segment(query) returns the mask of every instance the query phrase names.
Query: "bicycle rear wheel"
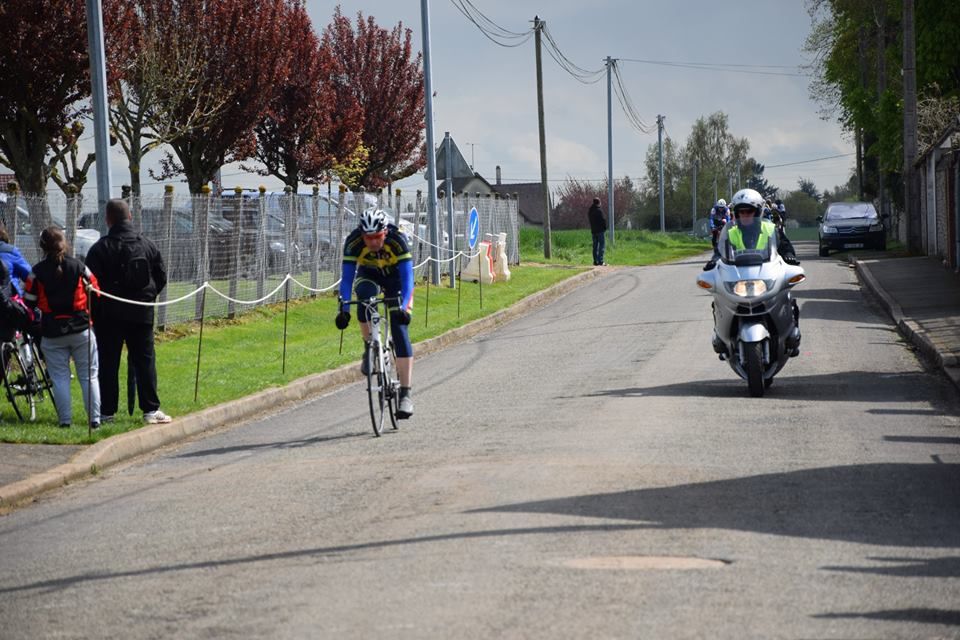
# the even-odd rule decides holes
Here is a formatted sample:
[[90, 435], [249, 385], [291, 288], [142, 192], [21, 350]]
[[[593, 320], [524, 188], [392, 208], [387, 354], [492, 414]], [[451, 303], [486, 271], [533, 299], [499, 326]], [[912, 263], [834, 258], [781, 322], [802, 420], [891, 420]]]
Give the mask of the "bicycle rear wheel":
[[383, 429], [384, 410], [386, 403], [386, 391], [385, 376], [383, 372], [383, 364], [380, 358], [381, 350], [372, 343], [368, 343], [365, 349], [364, 357], [367, 365], [367, 377], [370, 412], [374, 434], [379, 437]]
[[11, 343], [3, 343], [0, 355], [3, 365], [2, 371], [3, 377], [3, 382], [8, 400], [12, 406], [18, 418], [22, 421], [28, 420], [33, 422], [36, 418], [36, 410], [35, 399], [30, 389], [26, 368], [15, 344]]

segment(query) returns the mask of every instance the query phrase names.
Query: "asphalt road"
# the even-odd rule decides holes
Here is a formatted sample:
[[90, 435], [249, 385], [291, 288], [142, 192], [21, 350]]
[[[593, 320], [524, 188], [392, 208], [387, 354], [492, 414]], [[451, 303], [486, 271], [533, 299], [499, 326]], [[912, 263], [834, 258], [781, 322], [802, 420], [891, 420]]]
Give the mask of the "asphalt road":
[[886, 320], [862, 298], [852, 270], [833, 259], [817, 259], [812, 245], [800, 245], [809, 278], [797, 291], [802, 307], [803, 353], [788, 364], [764, 398], [756, 399], [710, 349], [710, 299], [693, 285], [702, 261], [619, 271], [497, 331], [425, 358], [415, 364], [417, 416], [383, 438], [372, 438], [362, 386], [354, 385], [268, 419], [235, 427], [106, 472], [0, 518], [0, 634], [4, 639], [117, 637], [412, 638], [745, 638], [874, 638], [960, 637], [960, 405], [951, 385], [924, 369]]

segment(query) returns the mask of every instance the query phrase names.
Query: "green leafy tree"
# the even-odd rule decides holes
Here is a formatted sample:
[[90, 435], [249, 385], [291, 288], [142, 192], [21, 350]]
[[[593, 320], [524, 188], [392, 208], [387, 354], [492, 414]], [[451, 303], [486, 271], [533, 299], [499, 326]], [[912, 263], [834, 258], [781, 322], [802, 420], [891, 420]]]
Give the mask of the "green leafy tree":
[[806, 194], [816, 201], [820, 201], [821, 196], [813, 181], [801, 177], [798, 181], [798, 187], [801, 192]]
[[796, 220], [800, 225], [808, 226], [816, 224], [816, 217], [822, 214], [823, 208], [818, 200], [814, 198], [809, 194], [799, 190], [788, 193], [783, 199], [789, 219]]
[[747, 178], [746, 183], [746, 187], [756, 190], [766, 199], [772, 199], [777, 197], [779, 190], [776, 186], [771, 185], [763, 175], [766, 167], [752, 158], [748, 158], [745, 164]]

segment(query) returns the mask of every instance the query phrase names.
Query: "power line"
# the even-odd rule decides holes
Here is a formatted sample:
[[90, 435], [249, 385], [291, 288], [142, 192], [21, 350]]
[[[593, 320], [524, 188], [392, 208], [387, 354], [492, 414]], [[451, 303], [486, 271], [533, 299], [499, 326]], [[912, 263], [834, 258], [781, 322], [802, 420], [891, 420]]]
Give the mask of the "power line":
[[810, 77], [811, 74], [799, 72], [788, 73], [775, 71], [763, 71], [755, 69], [799, 69], [799, 67], [793, 66], [767, 65], [753, 65], [720, 63], [683, 62], [639, 59], [621, 58], [622, 61], [637, 63], [712, 71], [719, 71], [723, 72], [794, 77]]
[[585, 84], [592, 84], [598, 82], [604, 75], [604, 67], [593, 71], [582, 68], [571, 61], [561, 50], [544, 22], [542, 30], [548, 44], [547, 48], [548, 52], [561, 67], [577, 80]]
[[852, 156], [856, 153], [845, 153], [847, 154], [842, 154], [818, 158], [775, 165], [765, 165], [765, 169], [784, 167], [827, 160]]
[[626, 116], [629, 123], [644, 134], [649, 134], [654, 130], [655, 126], [648, 123], [639, 115], [625, 87], [617, 64], [617, 60], [612, 60], [613, 68], [612, 68], [615, 81], [613, 84], [614, 91]]
[[496, 44], [503, 47], [516, 47], [522, 45], [530, 39], [534, 32], [532, 28], [524, 32], [515, 32], [500, 26], [485, 15], [468, 0], [451, 0], [452, 4], [472, 23], [480, 30], [482, 34]]

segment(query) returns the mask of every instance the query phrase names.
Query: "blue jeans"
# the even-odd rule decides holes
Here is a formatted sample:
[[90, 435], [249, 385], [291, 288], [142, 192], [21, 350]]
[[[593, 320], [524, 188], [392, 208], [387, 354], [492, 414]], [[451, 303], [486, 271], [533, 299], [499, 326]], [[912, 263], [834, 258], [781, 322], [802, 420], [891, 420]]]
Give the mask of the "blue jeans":
[[60, 424], [71, 424], [72, 418], [70, 371], [70, 360], [73, 359], [85, 406], [92, 422], [100, 423], [100, 396], [98, 378], [98, 356], [96, 340], [90, 329], [82, 332], [55, 337], [43, 337], [41, 344], [52, 386], [53, 394]]
[[593, 265], [601, 265], [604, 263], [605, 241], [605, 232], [592, 234], [593, 242]]

